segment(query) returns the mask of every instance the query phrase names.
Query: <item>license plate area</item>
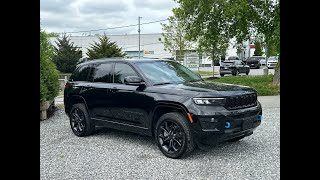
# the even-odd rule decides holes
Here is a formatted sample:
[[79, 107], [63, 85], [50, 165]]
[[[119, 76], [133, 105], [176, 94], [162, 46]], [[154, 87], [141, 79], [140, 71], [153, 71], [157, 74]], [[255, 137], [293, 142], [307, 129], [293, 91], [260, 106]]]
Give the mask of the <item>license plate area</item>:
[[242, 130], [245, 130], [252, 129], [254, 125], [254, 121], [253, 118], [246, 118], [248, 119], [244, 119], [242, 122]]

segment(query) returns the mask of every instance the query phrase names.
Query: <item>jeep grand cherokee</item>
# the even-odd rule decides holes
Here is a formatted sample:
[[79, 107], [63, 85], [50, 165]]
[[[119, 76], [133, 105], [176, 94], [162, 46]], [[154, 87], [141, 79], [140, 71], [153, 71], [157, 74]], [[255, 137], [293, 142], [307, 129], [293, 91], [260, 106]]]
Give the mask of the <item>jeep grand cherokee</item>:
[[249, 87], [204, 81], [201, 77], [182, 65], [174, 61], [150, 59], [146, 60], [118, 59], [98, 59], [79, 64], [65, 86], [64, 94], [65, 112], [69, 116], [71, 129], [76, 136], [86, 136], [92, 134], [97, 126], [102, 126], [137, 133], [154, 137], [161, 152], [166, 156], [172, 158], [178, 158], [190, 154], [196, 146], [202, 147], [211, 146], [223, 141], [237, 141], [252, 134], [254, 129], [261, 124], [262, 112], [261, 106], [257, 99], [257, 95], [255, 90]]

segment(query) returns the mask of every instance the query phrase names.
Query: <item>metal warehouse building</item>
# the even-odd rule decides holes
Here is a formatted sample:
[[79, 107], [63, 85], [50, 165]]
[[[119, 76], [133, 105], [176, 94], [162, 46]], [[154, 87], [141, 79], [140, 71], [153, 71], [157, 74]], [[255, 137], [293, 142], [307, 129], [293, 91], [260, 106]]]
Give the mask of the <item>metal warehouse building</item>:
[[[174, 58], [172, 54], [168, 51], [165, 52], [163, 43], [159, 40], [164, 39], [161, 33], [156, 33], [152, 34], [140, 34], [140, 56], [150, 58]], [[128, 57], [139, 57], [139, 34], [125, 34], [123, 35], [107, 35], [110, 39], [110, 41], [115, 42], [126, 53]], [[83, 57], [87, 57], [87, 50], [94, 42], [98, 42], [98, 36], [70, 36], [71, 41], [76, 46], [81, 48]], [[212, 62], [209, 57], [201, 57], [200, 60], [199, 65], [206, 66], [211, 66]], [[236, 56], [236, 50], [231, 44], [227, 51], [227, 56]], [[56, 46], [56, 38], [50, 38], [51, 43]], [[249, 54], [244, 51], [240, 56], [243, 54]]]

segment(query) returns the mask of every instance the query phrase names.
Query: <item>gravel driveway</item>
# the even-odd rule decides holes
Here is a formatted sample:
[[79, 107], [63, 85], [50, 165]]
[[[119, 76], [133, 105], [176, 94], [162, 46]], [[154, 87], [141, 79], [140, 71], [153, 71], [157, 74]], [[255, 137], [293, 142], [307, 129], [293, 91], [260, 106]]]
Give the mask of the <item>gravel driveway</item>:
[[267, 97], [258, 97], [263, 107], [263, 116], [262, 124], [255, 130], [253, 135], [249, 136], [238, 142], [232, 143], [224, 143], [207, 151], [203, 151], [196, 149], [192, 155], [184, 159], [170, 159], [165, 157], [160, 151], [151, 137], [142, 136], [131, 133], [124, 132], [108, 129], [98, 129], [94, 135], [84, 138], [76, 137], [72, 132], [70, 128], [68, 119], [64, 112], [63, 107], [59, 107], [54, 116], [47, 120], [40, 122], [40, 171], [41, 179], [229, 179], [254, 179], [273, 180], [280, 179], [280, 96], [271, 96]]

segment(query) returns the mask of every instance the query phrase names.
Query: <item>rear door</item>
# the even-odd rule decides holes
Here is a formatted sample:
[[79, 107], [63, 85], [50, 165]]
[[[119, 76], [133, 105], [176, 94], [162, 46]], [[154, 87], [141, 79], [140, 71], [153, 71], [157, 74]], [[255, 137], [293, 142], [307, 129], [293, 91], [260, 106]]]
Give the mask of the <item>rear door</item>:
[[95, 64], [92, 68], [91, 72], [88, 78], [89, 82], [87, 86], [83, 88], [82, 96], [85, 98], [91, 117], [95, 118], [100, 119], [112, 118], [111, 114], [107, 112], [110, 108], [111, 101], [110, 94], [110, 90], [113, 86], [112, 85], [112, 79], [113, 67], [114, 63], [110, 62], [106, 62], [108, 63], [103, 63]]

